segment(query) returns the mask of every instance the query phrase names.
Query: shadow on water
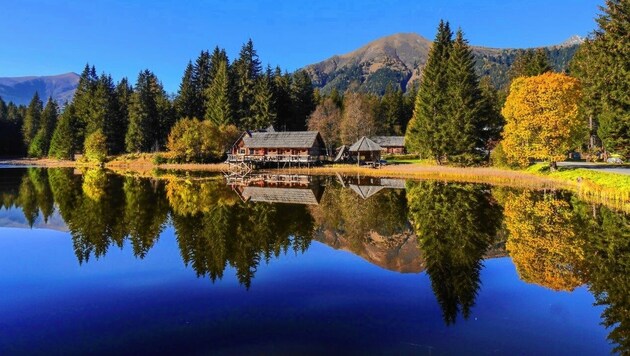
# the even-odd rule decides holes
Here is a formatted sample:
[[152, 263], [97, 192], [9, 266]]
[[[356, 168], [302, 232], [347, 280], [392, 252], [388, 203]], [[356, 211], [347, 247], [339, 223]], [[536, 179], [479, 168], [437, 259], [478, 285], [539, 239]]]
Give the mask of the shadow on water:
[[5, 209], [21, 209], [28, 227], [41, 218], [45, 222], [55, 214], [60, 215], [72, 237], [75, 255], [80, 265], [105, 255], [112, 246], [122, 248], [128, 243], [136, 257], [142, 259], [148, 254], [165, 228], [172, 225], [183, 262], [200, 277], [207, 277], [214, 282], [223, 278], [227, 267], [233, 268], [240, 283], [246, 288], [250, 287], [260, 263], [269, 263], [276, 257], [287, 253], [300, 254], [307, 250], [313, 240], [351, 252], [385, 269], [406, 273], [426, 272], [446, 324], [455, 324], [459, 315], [468, 319], [481, 287], [480, 273], [487, 258], [510, 255], [522, 281], [558, 291], [570, 291], [585, 284], [596, 298], [596, 304], [604, 306], [601, 323], [610, 330], [609, 339], [620, 353], [630, 353], [630, 220], [628, 216], [602, 206], [586, 203], [564, 191], [533, 191], [484, 185], [427, 181], [406, 182], [388, 179], [344, 177], [266, 177], [227, 185], [222, 177], [159, 180], [118, 176], [102, 170], [75, 171], [71, 169], [28, 169], [3, 169], [0, 184], [0, 204]]

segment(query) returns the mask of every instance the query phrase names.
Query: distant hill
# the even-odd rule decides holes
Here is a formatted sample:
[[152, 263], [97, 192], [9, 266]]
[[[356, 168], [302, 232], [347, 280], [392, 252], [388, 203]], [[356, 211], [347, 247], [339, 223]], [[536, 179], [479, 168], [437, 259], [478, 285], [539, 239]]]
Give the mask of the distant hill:
[[[320, 88], [325, 93], [329, 92], [334, 88], [344, 91], [349, 88], [364, 92], [383, 93], [388, 83], [398, 84], [404, 91], [412, 83], [418, 80], [428, 57], [431, 41], [415, 33], [399, 33], [376, 40], [352, 52], [342, 55], [337, 55], [318, 63], [310, 65], [304, 68], [309, 74], [315, 86]], [[502, 49], [473, 46], [473, 51], [477, 61], [476, 66], [479, 75], [489, 75], [496, 87], [505, 86], [508, 82], [508, 71], [516, 56], [522, 49]], [[578, 36], [573, 36], [562, 44], [545, 48], [555, 69], [563, 72], [583, 39]]]
[[36, 91], [39, 93], [40, 97], [44, 102], [50, 97], [62, 104], [66, 101], [71, 101], [77, 86], [79, 79], [79, 75], [75, 73], [67, 73], [63, 74], [50, 76], [7, 77], [0, 77], [0, 96], [6, 102], [12, 101], [17, 104], [28, 104]]

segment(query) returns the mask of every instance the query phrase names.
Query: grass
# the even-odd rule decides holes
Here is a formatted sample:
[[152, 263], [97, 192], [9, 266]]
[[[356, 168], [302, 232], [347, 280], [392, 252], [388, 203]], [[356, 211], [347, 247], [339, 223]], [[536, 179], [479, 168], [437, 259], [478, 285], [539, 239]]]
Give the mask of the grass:
[[580, 168], [560, 167], [555, 171], [550, 171], [548, 165], [543, 163], [537, 163], [527, 168], [526, 172], [537, 175], [568, 182], [575, 186], [577, 191], [582, 197], [600, 202], [616, 202], [619, 208], [630, 213], [630, 176], [616, 173], [603, 172], [585, 168]]

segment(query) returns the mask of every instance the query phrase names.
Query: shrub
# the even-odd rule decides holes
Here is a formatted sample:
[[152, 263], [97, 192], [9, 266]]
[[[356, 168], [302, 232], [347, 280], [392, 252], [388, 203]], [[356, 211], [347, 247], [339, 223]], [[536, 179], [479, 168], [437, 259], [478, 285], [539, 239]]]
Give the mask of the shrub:
[[177, 122], [172, 128], [168, 138], [167, 148], [172, 152], [175, 161], [192, 162], [206, 162], [217, 161], [223, 158], [227, 147], [232, 144], [238, 134], [237, 128], [232, 125], [223, 125], [219, 126], [208, 120], [202, 121], [186, 118]]
[[156, 165], [158, 165], [163, 164], [168, 162], [167, 158], [159, 154], [156, 154], [153, 158], [153, 163]]
[[107, 158], [107, 143], [106, 137], [101, 130], [97, 130], [97, 131], [88, 136], [85, 141], [85, 156], [88, 161], [91, 161], [101, 163], [105, 162]]

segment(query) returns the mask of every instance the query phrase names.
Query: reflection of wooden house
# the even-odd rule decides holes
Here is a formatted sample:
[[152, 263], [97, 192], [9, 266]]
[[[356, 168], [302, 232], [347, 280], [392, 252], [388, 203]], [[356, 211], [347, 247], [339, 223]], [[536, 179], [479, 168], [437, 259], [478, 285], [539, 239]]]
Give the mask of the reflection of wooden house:
[[294, 204], [317, 205], [323, 195], [324, 187], [317, 181], [313, 181], [310, 176], [290, 175], [255, 175], [245, 181], [228, 183], [241, 198], [244, 201]]
[[370, 138], [377, 144], [382, 147], [382, 152], [389, 154], [405, 154], [404, 140], [404, 136], [377, 136]]
[[318, 131], [285, 132], [256, 132], [246, 131], [239, 138], [232, 147], [228, 155], [228, 161], [232, 163], [238, 162], [253, 163], [281, 163], [310, 164], [319, 162], [324, 159], [325, 151], [325, 145], [321, 136]]

